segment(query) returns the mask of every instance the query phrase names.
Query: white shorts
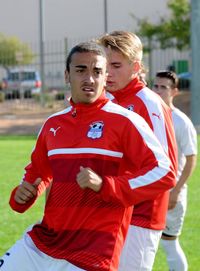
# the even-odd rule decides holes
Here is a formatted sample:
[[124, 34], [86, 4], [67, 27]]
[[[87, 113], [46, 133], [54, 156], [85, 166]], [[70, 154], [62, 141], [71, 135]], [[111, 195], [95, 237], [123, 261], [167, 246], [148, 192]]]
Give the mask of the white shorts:
[[34, 244], [32, 240], [28, 234], [24, 234], [23, 238], [16, 242], [5, 254], [0, 260], [0, 271], [65, 271], [86, 271], [73, 265], [65, 260], [59, 259], [55, 259], [45, 254], [39, 250]]
[[163, 233], [164, 233], [171, 236], [179, 236], [181, 233], [183, 225], [184, 219], [186, 213], [187, 205], [187, 191], [183, 191], [185, 195], [181, 197], [181, 201], [178, 201], [174, 209], [168, 210], [167, 215], [166, 223], [166, 227], [163, 231]]
[[153, 230], [130, 225], [125, 243], [122, 252], [120, 259], [119, 271], [151, 271], [152, 269], [155, 257], [158, 247], [162, 231], [158, 230]]

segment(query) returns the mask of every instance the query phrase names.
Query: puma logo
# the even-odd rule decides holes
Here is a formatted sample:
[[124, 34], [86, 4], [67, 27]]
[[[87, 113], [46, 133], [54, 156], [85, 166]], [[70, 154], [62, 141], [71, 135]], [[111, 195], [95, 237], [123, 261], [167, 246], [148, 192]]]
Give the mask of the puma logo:
[[58, 129], [50, 128], [50, 130], [48, 130], [54, 134], [55, 137], [57, 132], [61, 127], [56, 128]]
[[152, 116], [154, 116], [158, 118], [159, 120], [160, 118], [160, 113], [159, 115], [155, 113], [152, 113]]

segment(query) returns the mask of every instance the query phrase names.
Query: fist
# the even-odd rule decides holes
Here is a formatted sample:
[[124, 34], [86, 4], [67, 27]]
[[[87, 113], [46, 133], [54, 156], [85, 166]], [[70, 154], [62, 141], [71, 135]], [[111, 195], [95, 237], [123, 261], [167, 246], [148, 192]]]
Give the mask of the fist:
[[78, 172], [77, 177], [76, 179], [78, 184], [82, 189], [89, 188], [96, 192], [99, 192], [102, 186], [103, 180], [102, 182], [102, 178], [91, 169], [89, 168], [85, 168], [81, 166], [80, 169], [79, 174]]
[[16, 202], [20, 204], [24, 204], [26, 203], [34, 197], [36, 197], [38, 189], [38, 185], [40, 184], [42, 180], [39, 178], [37, 178], [33, 184], [27, 183], [29, 182], [24, 181], [20, 184], [15, 193], [15, 194], [14, 198]]

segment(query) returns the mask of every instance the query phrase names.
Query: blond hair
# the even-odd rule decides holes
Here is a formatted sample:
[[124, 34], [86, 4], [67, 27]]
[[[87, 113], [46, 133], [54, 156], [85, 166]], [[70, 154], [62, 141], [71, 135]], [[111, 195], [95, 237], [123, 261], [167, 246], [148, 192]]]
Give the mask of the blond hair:
[[140, 39], [138, 36], [131, 32], [125, 31], [114, 31], [101, 37], [96, 41], [106, 48], [110, 48], [110, 49], [118, 51], [124, 55], [128, 60], [133, 61], [141, 61], [142, 59], [143, 51], [143, 47]]

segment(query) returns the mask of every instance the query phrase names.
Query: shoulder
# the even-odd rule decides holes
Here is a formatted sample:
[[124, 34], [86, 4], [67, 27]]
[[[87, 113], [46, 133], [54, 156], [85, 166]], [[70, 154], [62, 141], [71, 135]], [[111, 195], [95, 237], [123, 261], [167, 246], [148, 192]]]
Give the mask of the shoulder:
[[195, 128], [192, 122], [188, 116], [183, 112], [177, 108], [174, 108], [172, 112], [172, 116], [175, 130], [175, 132], [177, 140], [181, 141], [182, 142], [186, 142], [186, 144], [189, 144], [189, 139], [192, 138], [192, 141], [197, 139], [197, 133]]
[[143, 101], [153, 103], [160, 103], [161, 101], [160, 97], [157, 94], [147, 87], [145, 87], [141, 89], [136, 95], [142, 99]]
[[193, 124], [190, 118], [183, 112], [179, 109], [178, 108], [174, 108], [172, 112], [172, 117], [175, 125], [179, 125], [179, 126], [191, 128], [195, 129]]
[[111, 101], [110, 101], [101, 109], [103, 110], [110, 113], [118, 115], [121, 118], [130, 122], [136, 127], [138, 127], [143, 126], [143, 127], [147, 125], [148, 126], [146, 122], [143, 117], [139, 115], [139, 114], [125, 108], [119, 105], [114, 103]]
[[48, 117], [47, 121], [55, 117], [57, 117], [62, 116], [70, 112], [72, 107], [70, 106], [65, 109], [61, 111], [57, 112], [53, 114]]
[[[147, 119], [147, 113], [150, 120], [151, 125], [155, 128], [152, 129], [155, 131], [156, 127], [160, 127], [160, 121], [162, 121], [163, 125], [167, 126], [172, 125], [171, 110], [164, 102], [161, 97], [150, 89], [146, 87], [137, 93], [137, 96], [141, 98], [140, 99], [144, 105], [142, 109], [139, 113], [146, 119]], [[146, 115], [143, 114], [145, 114], [145, 110], [147, 111]]]
[[57, 122], [58, 118], [62, 118], [61, 117], [68, 114], [71, 110], [71, 106], [63, 110], [55, 113], [49, 116], [44, 122], [38, 134], [38, 136], [42, 133], [43, 133], [50, 128], [48, 127], [52, 125], [52, 124]]
[[169, 110], [168, 106], [164, 103], [160, 96], [153, 91], [147, 87], [146, 87], [142, 89], [137, 93], [137, 97], [140, 98], [145, 105], [148, 110], [152, 111], [161, 110], [159, 111], [167, 110], [167, 111]]
[[125, 108], [118, 104], [116, 104], [111, 101], [107, 102], [102, 108], [102, 110], [107, 112], [123, 116], [126, 118], [129, 118], [129, 116], [133, 117], [137, 117], [139, 115], [133, 112], [134, 111], [129, 110], [126, 108]]

